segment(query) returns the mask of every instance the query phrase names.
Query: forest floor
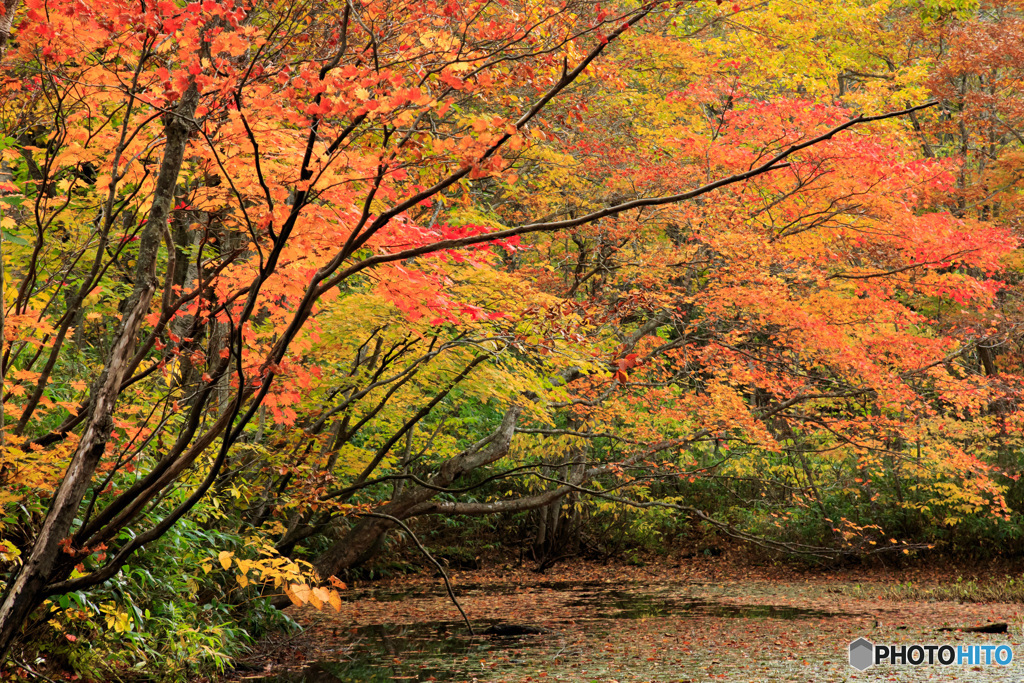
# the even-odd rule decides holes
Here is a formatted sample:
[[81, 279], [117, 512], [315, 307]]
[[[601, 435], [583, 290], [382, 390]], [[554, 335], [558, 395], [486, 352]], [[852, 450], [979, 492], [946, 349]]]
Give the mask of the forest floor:
[[[724, 557], [700, 558], [641, 567], [576, 563], [560, 565], [542, 574], [506, 566], [450, 574], [455, 593], [478, 635], [471, 636], [439, 579], [425, 573], [352, 586], [340, 612], [290, 607], [289, 613], [304, 630], [264, 641], [239, 670], [224, 680], [270, 683], [334, 683], [344, 681], [462, 681], [532, 683], [544, 681], [891, 681], [1020, 681], [1024, 672], [1024, 602], [966, 602], [920, 599], [920, 591], [972, 581], [1006, 583], [1012, 569], [942, 566], [811, 571], [785, 566], [753, 566]], [[877, 644], [1010, 645], [1017, 659], [1009, 666], [974, 664], [875, 665], [861, 673], [849, 665], [849, 644], [861, 636]], [[485, 630], [508, 625], [533, 627], [544, 632], [514, 637], [484, 634]], [[1007, 622], [1010, 633], [988, 634], [938, 630], [980, 626], [994, 622]]]

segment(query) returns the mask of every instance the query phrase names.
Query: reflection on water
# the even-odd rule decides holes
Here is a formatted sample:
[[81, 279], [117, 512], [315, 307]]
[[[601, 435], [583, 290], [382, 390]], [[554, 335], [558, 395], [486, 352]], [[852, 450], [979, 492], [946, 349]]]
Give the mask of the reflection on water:
[[622, 590], [607, 590], [603, 591], [588, 591], [570, 604], [577, 606], [592, 607], [594, 618], [613, 619], [639, 619], [675, 615], [688, 615], [727, 618], [758, 619], [791, 619], [832, 617], [840, 614], [825, 611], [773, 605], [758, 605], [723, 603], [707, 600], [668, 598]]

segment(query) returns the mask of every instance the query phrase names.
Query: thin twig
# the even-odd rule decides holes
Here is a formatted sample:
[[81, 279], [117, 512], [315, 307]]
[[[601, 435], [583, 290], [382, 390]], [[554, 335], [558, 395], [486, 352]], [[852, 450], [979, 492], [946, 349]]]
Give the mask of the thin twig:
[[443, 578], [447, 592], [452, 602], [461, 614], [471, 636], [476, 636], [471, 623], [456, 597], [454, 593], [447, 574], [440, 563], [434, 558], [410, 528], [401, 520], [393, 516], [381, 513], [365, 513], [360, 516], [373, 517], [389, 520], [403, 528], [409, 535], [418, 547], [421, 552], [433, 563]]
[[54, 680], [35, 670], [25, 662], [11, 657], [9, 660], [33, 677], [50, 683], [58, 683]]

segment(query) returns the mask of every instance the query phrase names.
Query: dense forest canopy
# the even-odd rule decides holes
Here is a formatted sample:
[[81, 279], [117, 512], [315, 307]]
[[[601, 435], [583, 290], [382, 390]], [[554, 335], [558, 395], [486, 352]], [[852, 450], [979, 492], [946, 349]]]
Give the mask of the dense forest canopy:
[[[625, 523], [628, 536], [699, 528], [791, 555], [823, 557], [956, 549], [968, 537], [997, 553], [1021, 533], [1021, 414], [1020, 255], [1024, 137], [1024, 10], [1016, 0], [909, 0], [593, 2], [589, 0], [161, 0], [6, 0], [0, 23], [0, 219], [2, 252], [0, 428], [0, 566], [6, 573], [0, 617], [0, 653], [43, 651], [84, 671], [169, 656], [182, 667], [227, 660], [235, 604], [270, 623], [274, 604], [333, 604], [347, 572], [372, 558], [389, 532], [462, 525], [545, 564], [608, 544], [596, 530]], [[128, 653], [102, 663], [100, 642], [135, 632]], [[182, 636], [182, 624], [212, 603], [201, 629]]]

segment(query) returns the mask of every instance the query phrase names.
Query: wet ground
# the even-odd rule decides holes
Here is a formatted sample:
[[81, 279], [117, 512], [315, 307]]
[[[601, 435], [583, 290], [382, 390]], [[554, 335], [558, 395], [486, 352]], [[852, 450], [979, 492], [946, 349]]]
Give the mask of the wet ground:
[[[698, 582], [661, 577], [650, 581], [615, 580], [550, 582], [538, 581], [457, 585], [457, 594], [477, 633], [471, 636], [443, 591], [427, 584], [396, 590], [353, 591], [340, 613], [299, 610], [293, 615], [307, 626], [288, 656], [266, 661], [242, 678], [267, 683], [325, 683], [393, 681], [461, 681], [535, 683], [542, 681], [905, 681], [1018, 681], [1024, 679], [1024, 647], [1021, 643], [1021, 606], [1000, 604], [970, 605], [935, 602], [890, 602], [872, 597], [872, 590], [833, 580], [795, 581], [729, 580]], [[1019, 659], [1007, 667], [982, 665], [878, 665], [861, 672], [848, 665], [849, 643], [861, 636], [880, 644], [1010, 645]], [[939, 632], [938, 628], [973, 626], [998, 621], [1010, 623], [1010, 634]], [[541, 632], [515, 636], [492, 635], [519, 627]]]

